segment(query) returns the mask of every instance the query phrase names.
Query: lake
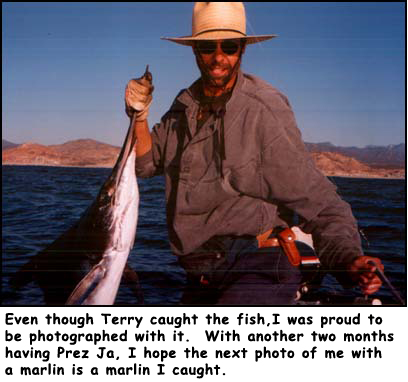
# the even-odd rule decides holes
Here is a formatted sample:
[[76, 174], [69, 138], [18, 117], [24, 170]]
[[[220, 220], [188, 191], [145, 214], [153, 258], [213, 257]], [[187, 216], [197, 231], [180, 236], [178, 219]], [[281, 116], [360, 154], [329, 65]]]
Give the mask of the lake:
[[[2, 263], [2, 303], [8, 305], [43, 305], [42, 292], [34, 282], [19, 291], [12, 291], [9, 286], [9, 278], [33, 255], [51, 242], [74, 223], [93, 200], [103, 182], [110, 173], [112, 169], [92, 168], [75, 168], [32, 166], [2, 166]], [[405, 180], [395, 179], [362, 179], [333, 177], [329, 179], [337, 185], [340, 195], [351, 204], [355, 216], [364, 235], [363, 243], [366, 254], [380, 257], [384, 263], [387, 276], [405, 299], [406, 293], [406, 190]], [[170, 251], [167, 235], [163, 176], [150, 179], [138, 179], [141, 196], [137, 234], [135, 246], [129, 257], [129, 264], [138, 272], [143, 288], [146, 305], [177, 305], [185, 284], [185, 274], [178, 265], [176, 257]], [[359, 292], [355, 289], [344, 292], [332, 276], [327, 276], [323, 281], [322, 290], [335, 295], [359, 296]], [[130, 289], [122, 285], [117, 296], [116, 304], [125, 305], [135, 304], [135, 298]], [[391, 293], [384, 286], [377, 294], [383, 301], [392, 303]]]

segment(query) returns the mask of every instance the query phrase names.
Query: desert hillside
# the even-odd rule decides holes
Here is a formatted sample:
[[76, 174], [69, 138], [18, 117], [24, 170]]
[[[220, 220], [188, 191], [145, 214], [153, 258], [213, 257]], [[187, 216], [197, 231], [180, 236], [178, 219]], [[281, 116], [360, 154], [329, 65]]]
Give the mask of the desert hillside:
[[80, 140], [72, 141], [59, 145], [54, 145], [46, 146], [34, 143], [26, 143], [14, 148], [10, 148], [6, 150], [2, 151], [2, 164], [29, 165], [73, 166], [80, 167], [113, 167], [120, 150], [118, 147], [102, 143], [89, 139], [82, 139]]
[[[120, 148], [90, 139], [81, 139], [79, 140], [71, 141], [58, 145], [51, 145], [47, 146], [35, 143], [25, 143], [18, 146], [5, 149], [2, 152], [2, 164], [17, 165], [38, 165], [61, 166], [92, 167], [113, 167], [120, 152]], [[405, 169], [401, 168], [377, 168], [361, 162], [354, 158], [339, 153], [331, 152], [312, 152], [311, 154], [319, 169], [328, 176], [343, 176], [385, 178], [405, 178]]]
[[377, 168], [371, 167], [353, 158], [341, 154], [330, 152], [315, 152], [311, 154], [318, 168], [327, 176], [345, 176], [379, 178], [405, 178], [405, 170], [396, 168], [395, 169], [389, 168]]

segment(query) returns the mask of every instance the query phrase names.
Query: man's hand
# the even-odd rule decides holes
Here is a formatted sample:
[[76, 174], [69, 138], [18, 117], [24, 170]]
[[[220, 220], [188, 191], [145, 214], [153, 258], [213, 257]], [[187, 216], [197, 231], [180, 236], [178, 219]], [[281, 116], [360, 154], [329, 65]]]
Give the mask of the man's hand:
[[131, 119], [133, 116], [136, 112], [136, 120], [141, 121], [146, 120], [148, 115], [150, 105], [152, 101], [152, 95], [154, 88], [149, 81], [148, 81], [143, 77], [139, 79], [134, 79], [130, 80], [126, 87], [125, 96], [126, 113]]
[[[382, 270], [385, 268], [382, 264], [380, 259], [374, 257], [366, 256], [361, 256], [354, 260], [351, 264], [349, 268], [349, 273], [351, 277], [354, 282], [358, 283], [361, 289], [364, 294], [372, 294], [379, 290], [382, 284], [381, 279], [377, 276], [375, 272], [377, 268]], [[375, 265], [369, 263], [371, 262], [375, 263]]]

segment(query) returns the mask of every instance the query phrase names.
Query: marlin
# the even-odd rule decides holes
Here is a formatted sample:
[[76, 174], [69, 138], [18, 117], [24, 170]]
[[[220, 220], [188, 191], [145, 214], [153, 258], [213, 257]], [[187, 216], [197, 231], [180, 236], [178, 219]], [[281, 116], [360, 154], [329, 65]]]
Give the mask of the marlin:
[[[110, 175], [104, 183], [94, 201], [86, 210], [78, 221], [51, 244], [32, 258], [17, 274], [11, 282], [16, 287], [20, 287], [31, 281], [36, 281], [44, 293], [44, 299], [47, 304], [88, 305], [110, 305], [114, 303], [123, 273], [126, 280], [131, 282], [140, 303], [142, 299], [137, 275], [127, 264], [127, 260], [135, 240], [138, 216], [139, 194], [135, 169], [136, 161], [136, 137], [133, 117], [128, 130], [127, 135], [116, 163]], [[139, 79], [151, 83], [152, 77], [147, 65], [144, 75]]]

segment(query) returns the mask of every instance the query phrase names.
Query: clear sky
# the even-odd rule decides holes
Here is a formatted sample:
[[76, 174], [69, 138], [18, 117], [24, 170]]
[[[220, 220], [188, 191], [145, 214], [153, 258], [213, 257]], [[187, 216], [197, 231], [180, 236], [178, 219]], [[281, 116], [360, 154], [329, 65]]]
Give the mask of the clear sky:
[[[34, 3], [2, 3], [2, 92], [2, 110], [3, 138], [16, 143], [30, 142], [57, 144], [80, 138], [90, 138], [116, 145], [122, 145], [128, 124], [124, 109], [124, 90], [129, 78], [140, 77], [148, 63], [154, 78], [154, 99], [149, 118], [150, 126], [159, 121], [181, 89], [189, 86], [199, 75], [191, 48], [159, 39], [163, 36], [177, 37], [191, 34], [192, 3]], [[405, 3], [257, 3], [245, 3], [247, 14], [247, 34], [278, 34], [278, 38], [248, 47], [242, 65], [244, 71], [261, 77], [286, 94], [290, 100], [305, 142], [329, 142], [343, 146], [357, 146], [397, 144], [405, 141]]]

